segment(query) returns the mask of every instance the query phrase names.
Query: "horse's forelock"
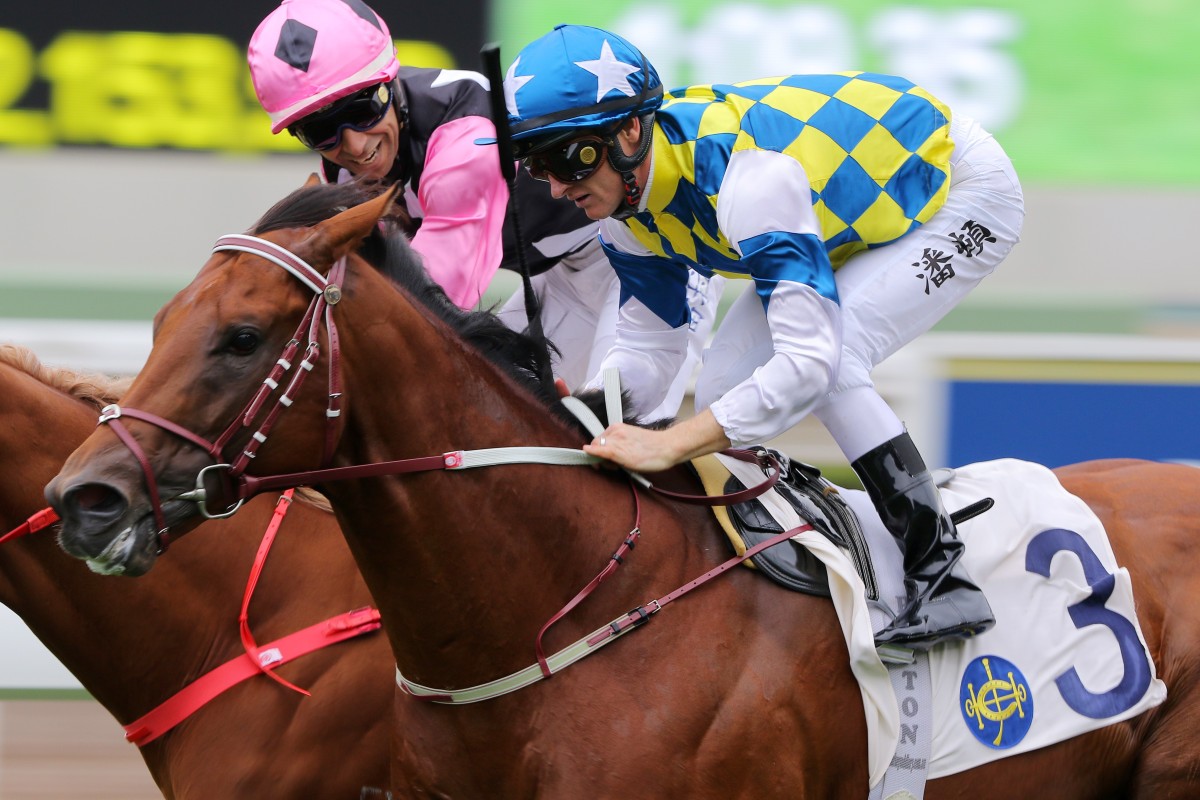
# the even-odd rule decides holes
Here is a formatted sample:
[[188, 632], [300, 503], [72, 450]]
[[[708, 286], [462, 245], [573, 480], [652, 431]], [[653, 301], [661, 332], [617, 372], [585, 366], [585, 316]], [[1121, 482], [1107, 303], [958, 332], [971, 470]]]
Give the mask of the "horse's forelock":
[[53, 368], [46, 365], [28, 348], [11, 344], [0, 345], [0, 362], [22, 371], [50, 387], [88, 403], [98, 409], [116, 401], [126, 392], [131, 382], [132, 378], [118, 378], [97, 373], [86, 373], [63, 368]]

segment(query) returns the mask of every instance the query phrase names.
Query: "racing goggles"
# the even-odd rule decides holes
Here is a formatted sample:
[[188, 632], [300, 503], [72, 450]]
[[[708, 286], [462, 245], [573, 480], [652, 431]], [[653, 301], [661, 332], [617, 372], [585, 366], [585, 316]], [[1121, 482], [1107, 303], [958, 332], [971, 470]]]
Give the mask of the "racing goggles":
[[369, 87], [303, 118], [287, 128], [306, 148], [317, 151], [325, 151], [335, 148], [340, 142], [342, 131], [347, 128], [360, 132], [373, 128], [382, 121], [391, 104], [392, 92], [387, 83]]
[[550, 175], [564, 183], [571, 183], [583, 180], [595, 172], [603, 162], [608, 142], [603, 138], [596, 136], [585, 136], [547, 150], [530, 155], [522, 159], [522, 164], [531, 177], [537, 180], [548, 181]]

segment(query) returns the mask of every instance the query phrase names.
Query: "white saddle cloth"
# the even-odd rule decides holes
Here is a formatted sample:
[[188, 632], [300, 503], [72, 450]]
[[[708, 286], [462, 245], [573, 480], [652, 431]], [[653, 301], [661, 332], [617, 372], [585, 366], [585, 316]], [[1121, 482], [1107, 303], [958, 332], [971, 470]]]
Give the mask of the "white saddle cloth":
[[[974, 639], [941, 645], [930, 652], [934, 732], [927, 777], [934, 780], [1005, 757], [1037, 749], [1132, 717], [1163, 702], [1167, 688], [1157, 677], [1134, 611], [1133, 591], [1128, 571], [1118, 566], [1102, 524], [1085, 503], [1067, 492], [1048, 468], [1028, 462], [1007, 459], [962, 466], [941, 490], [945, 508], [954, 511], [988, 496], [995, 500], [994, 508], [958, 527], [967, 548], [962, 563], [987, 594], [998, 624]], [[845, 490], [841, 493], [858, 514], [870, 545], [883, 600], [868, 605], [863, 584], [846, 553], [812, 530], [795, 537], [827, 565], [833, 597], [862, 694], [868, 729], [868, 757], [872, 787], [883, 779], [908, 716], [899, 708], [885, 667], [876, 653], [872, 636], [889, 618], [879, 605], [902, 594], [902, 572], [895, 544], [880, 522], [864, 492]], [[786, 502], [769, 494], [763, 501], [785, 528], [800, 522]], [[762, 480], [756, 466], [722, 457], [721, 462], [748, 485]]]

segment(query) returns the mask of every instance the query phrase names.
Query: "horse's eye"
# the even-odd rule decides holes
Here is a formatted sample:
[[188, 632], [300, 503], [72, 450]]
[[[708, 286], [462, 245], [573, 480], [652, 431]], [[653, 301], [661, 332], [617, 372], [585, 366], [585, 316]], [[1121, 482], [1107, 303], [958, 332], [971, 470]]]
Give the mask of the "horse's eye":
[[260, 340], [259, 334], [255, 331], [250, 329], [242, 329], [235, 332], [229, 340], [229, 350], [236, 355], [248, 355], [254, 352], [258, 347]]

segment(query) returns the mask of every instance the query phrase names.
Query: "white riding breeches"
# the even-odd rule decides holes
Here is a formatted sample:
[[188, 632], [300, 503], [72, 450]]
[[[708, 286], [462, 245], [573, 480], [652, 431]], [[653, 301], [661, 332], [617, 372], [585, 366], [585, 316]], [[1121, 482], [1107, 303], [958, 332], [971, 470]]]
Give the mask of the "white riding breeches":
[[[950, 125], [955, 148], [951, 161], [951, 184], [945, 204], [925, 224], [886, 246], [854, 254], [835, 274], [841, 317], [843, 343], [836, 381], [814, 411], [852, 460], [875, 443], [886, 441], [902, 425], [874, 393], [870, 375], [872, 368], [937, 323], [1004, 260], [1019, 239], [1024, 215], [1023, 193], [1011, 162], [993, 137], [972, 120], [955, 118]], [[706, 353], [697, 385], [696, 406], [700, 411], [747, 378], [775, 353], [763, 305], [751, 286], [734, 301]], [[862, 408], [852, 423], [842, 423], [846, 416], [829, 412], [829, 406], [843, 401]]]

